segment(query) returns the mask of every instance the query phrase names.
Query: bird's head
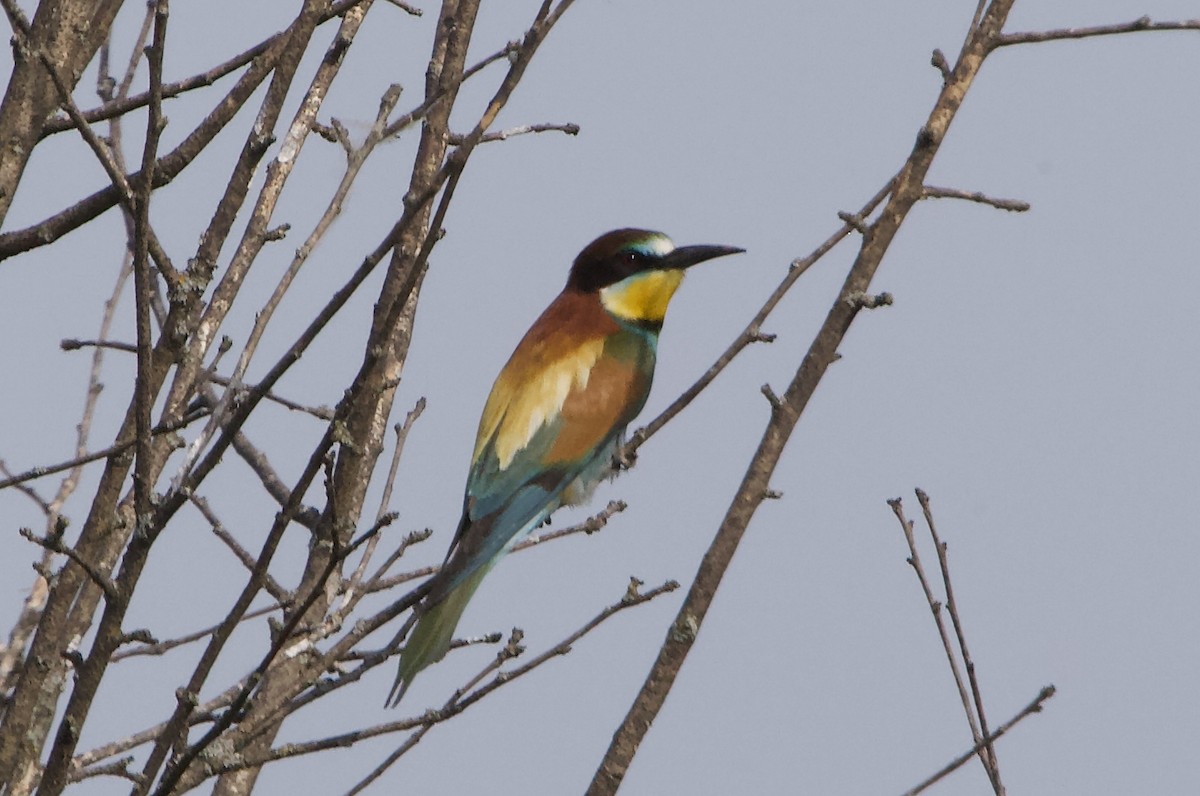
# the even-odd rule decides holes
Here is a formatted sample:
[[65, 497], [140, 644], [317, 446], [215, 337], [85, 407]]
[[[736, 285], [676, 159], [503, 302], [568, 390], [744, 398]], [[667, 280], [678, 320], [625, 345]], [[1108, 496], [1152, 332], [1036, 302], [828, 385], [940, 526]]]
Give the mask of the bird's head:
[[596, 295], [606, 310], [622, 320], [641, 325], [656, 327], [662, 324], [670, 300], [681, 283], [686, 269], [703, 261], [745, 251], [739, 247], [703, 245], [677, 247], [664, 233], [638, 229], [621, 229], [604, 234], [588, 245], [575, 259], [568, 281], [568, 288]]

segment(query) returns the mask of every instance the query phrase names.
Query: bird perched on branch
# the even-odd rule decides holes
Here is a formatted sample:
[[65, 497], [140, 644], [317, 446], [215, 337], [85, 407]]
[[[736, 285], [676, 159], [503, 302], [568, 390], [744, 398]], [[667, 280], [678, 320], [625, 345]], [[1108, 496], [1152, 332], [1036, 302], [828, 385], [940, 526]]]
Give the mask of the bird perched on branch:
[[683, 280], [685, 269], [704, 261], [745, 251], [737, 247], [704, 245], [676, 247], [665, 234], [639, 229], [621, 229], [603, 235], [584, 248], [572, 265], [566, 286], [529, 329], [496, 379], [481, 418], [467, 483], [462, 517], [441, 571], [433, 578], [430, 591], [418, 608], [418, 621], [401, 654], [398, 674], [388, 701], [395, 707], [418, 672], [445, 656], [459, 620], [482, 579], [510, 548], [549, 517], [559, 506], [584, 503], [597, 485], [613, 472], [614, 458], [626, 427], [642, 409], [650, 389], [656, 358], [657, 339], [670, 301]]

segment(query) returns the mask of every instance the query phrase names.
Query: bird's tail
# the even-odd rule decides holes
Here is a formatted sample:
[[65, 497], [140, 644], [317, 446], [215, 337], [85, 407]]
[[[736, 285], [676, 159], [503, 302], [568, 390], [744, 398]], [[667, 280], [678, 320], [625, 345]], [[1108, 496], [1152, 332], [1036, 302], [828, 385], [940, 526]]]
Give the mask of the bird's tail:
[[395, 707], [400, 702], [413, 679], [421, 670], [443, 658], [450, 647], [454, 632], [465, 609], [490, 567], [485, 565], [468, 577], [420, 616], [401, 654], [397, 676], [387, 701], [388, 707]]

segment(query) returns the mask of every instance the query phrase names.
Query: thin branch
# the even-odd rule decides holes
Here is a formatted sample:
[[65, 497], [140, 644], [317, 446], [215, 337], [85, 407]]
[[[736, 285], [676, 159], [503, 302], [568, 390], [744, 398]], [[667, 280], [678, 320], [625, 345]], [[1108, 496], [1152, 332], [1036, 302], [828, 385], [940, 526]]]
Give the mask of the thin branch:
[[[88, 347], [103, 349], [108, 349], [130, 353], [136, 353], [136, 345], [106, 339], [102, 337], [95, 339], [64, 338], [60, 342], [60, 348], [64, 351], [73, 351]], [[268, 390], [263, 396], [264, 400], [276, 403], [292, 411], [298, 411], [326, 421], [333, 420], [334, 411], [326, 406], [307, 406], [281, 396]], [[230, 378], [214, 373], [206, 373], [205, 380], [226, 387], [233, 383]]]
[[[62, 543], [61, 536], [48, 535], [44, 537], [38, 535], [28, 528], [19, 528], [19, 534], [28, 540], [52, 552], [66, 556], [83, 569], [96, 585], [100, 587], [109, 601], [116, 599], [117, 591], [112, 581], [101, 572], [89, 561], [83, 557], [73, 548]], [[49, 573], [40, 573], [49, 580]]]
[[[148, 642], [140, 645], [121, 650], [113, 654], [111, 661], [116, 662], [127, 658], [145, 656], [160, 656], [171, 650], [211, 636], [221, 628], [219, 624], [169, 640]], [[246, 612], [241, 618], [243, 622], [281, 610], [282, 604], [275, 604]]]
[[[745, 348], [756, 342], [772, 342], [775, 336], [762, 333], [762, 325], [802, 275], [857, 228], [853, 220], [843, 219], [843, 225], [805, 257], [794, 260], [789, 266], [787, 273], [740, 334], [700, 378], [655, 418], [634, 432], [618, 454], [618, 460], [625, 467], [630, 466], [638, 449], [693, 401]], [[870, 216], [889, 194], [894, 183], [892, 178], [864, 204], [854, 218], [861, 219]]]
[[1055, 695], [1056, 689], [1052, 684], [1042, 688], [1038, 695], [1030, 703], [1011, 719], [1003, 724], [994, 732], [930, 777], [913, 788], [905, 792], [902, 796], [916, 796], [963, 765], [1009, 731], [1018, 723], [1030, 715], [1042, 712], [1045, 702]]
[[[39, 509], [48, 519], [54, 514], [51, 504], [39, 495], [35, 489], [22, 483], [16, 483], [15, 487], [18, 491], [27, 496]], [[0, 474], [3, 474], [7, 479], [12, 479], [14, 475], [7, 465], [4, 460], [0, 459]]]
[[[305, 693], [278, 708], [259, 722], [263, 725], [277, 721], [333, 691], [356, 682], [371, 669], [391, 658], [398, 650], [410, 621], [385, 648], [371, 652], [360, 652], [355, 649], [361, 640], [418, 602], [428, 587], [428, 582], [390, 607], [370, 618], [357, 622], [352, 631], [309, 670], [316, 673], [337, 669], [340, 662], [360, 660], [362, 665], [331, 680], [319, 680]], [[545, 536], [542, 541], [582, 532], [591, 532], [603, 526], [608, 514], [615, 513], [622, 504], [616, 500], [609, 507], [583, 523]], [[641, 583], [634, 578], [624, 598], [631, 606], [652, 599], [660, 594], [677, 588], [678, 584], [671, 582], [640, 595], [635, 587]], [[579, 636], [577, 632], [541, 656], [546, 659], [566, 653]], [[454, 640], [453, 649], [480, 642], [494, 643], [499, 637], [491, 635], [477, 639]], [[247, 756], [236, 767], [251, 767], [269, 762], [275, 757], [260, 758]], [[594, 619], [580, 632], [589, 632], [598, 622], [611, 616], [611, 607], [603, 611], [600, 619]], [[429, 538], [426, 534], [409, 534], [404, 544]], [[310, 632], [310, 638], [327, 635], [328, 627], [320, 627]], [[524, 674], [531, 666], [517, 672], [501, 675], [499, 679], [506, 680]], [[360, 590], [363, 594], [378, 590], [372, 580]], [[288, 747], [291, 751], [287, 756], [319, 750]], [[417, 722], [401, 726], [395, 723], [388, 724], [392, 729], [411, 729]], [[514, 551], [531, 547], [535, 542], [516, 547]], [[435, 572], [438, 567], [431, 567], [420, 574]], [[315, 675], [303, 679], [307, 682], [314, 679]], [[501, 684], [492, 683], [491, 689]], [[536, 666], [545, 662], [539, 659]], [[410, 579], [420, 576], [414, 573]]]
[[[166, 721], [139, 732], [111, 742], [79, 755], [74, 758], [71, 765], [72, 771], [79, 771], [109, 757], [129, 751], [157, 739], [168, 727]], [[211, 721], [215, 713], [226, 708], [243, 686], [243, 682], [239, 681], [214, 698], [195, 707], [188, 720], [190, 727]], [[120, 656], [113, 656], [115, 660]]]
[[[421, 397], [407, 414], [403, 423], [395, 423], [394, 430], [396, 438], [392, 457], [377, 513], [377, 522], [381, 521], [387, 514], [401, 459], [407, 437], [416, 421], [424, 411], [426, 404], [425, 398]], [[363, 593], [359, 588], [380, 539], [380, 535], [374, 535], [361, 556], [351, 576], [342, 588], [342, 604], [334, 615], [343, 616], [348, 614]], [[400, 554], [406, 549], [413, 537], [409, 535], [401, 546]]]
[[[272, 761], [321, 751], [332, 748], [349, 747], [360, 741], [386, 734], [417, 728], [421, 736], [431, 728], [456, 716], [494, 691], [540, 667], [550, 660], [569, 653], [574, 645], [605, 621], [620, 612], [650, 601], [679, 587], [678, 582], [670, 581], [641, 593], [633, 586], [637, 579], [631, 579], [631, 584], [620, 601], [606, 607], [578, 629], [527, 663], [508, 671], [499, 672], [489, 683], [474, 690], [474, 685], [505, 662], [518, 654], [520, 637], [510, 641], [485, 668], [454, 693], [441, 709], [429, 711], [419, 717], [384, 723], [360, 730], [305, 743], [290, 744], [274, 749], [263, 755], [248, 757], [214, 772], [257, 767]], [[356, 794], [368, 782], [373, 780], [416, 743], [410, 738], [401, 748], [350, 792]], [[361, 666], [355, 673], [359, 677], [366, 670]], [[381, 659], [371, 662], [371, 666], [383, 663]]]
[[130, 771], [129, 766], [133, 764], [134, 759], [131, 755], [105, 764], [80, 769], [71, 773], [70, 777], [71, 781], [78, 781], [103, 776], [112, 776], [128, 780], [140, 784], [140, 776]]
[[[121, 98], [127, 97], [136, 76], [138, 66], [146, 53], [145, 48], [153, 29], [157, 11], [157, 3], [147, 2], [142, 24], [134, 44], [131, 48], [125, 72], [117, 86], [117, 96]], [[162, 89], [161, 78], [157, 90], [153, 86], [146, 92], [147, 98], [147, 104], [152, 104], [157, 100], [161, 107]], [[112, 96], [106, 96], [107, 91], [97, 91], [103, 100], [112, 100]], [[107, 52], [108, 42], [104, 46], [104, 51]], [[110, 77], [104, 83], [111, 83]], [[102, 74], [106, 74], [106, 70], [102, 70]]]
[[[213, 534], [225, 544], [242, 564], [248, 572], [254, 572], [256, 563], [254, 557], [229, 533], [203, 496], [193, 494], [189, 496], [191, 502], [209, 523]], [[289, 602], [292, 596], [267, 571], [263, 576], [263, 587], [278, 603], [285, 604]]]
[[1155, 22], [1148, 16], [1143, 16], [1130, 22], [1087, 27], [1054, 29], [1045, 31], [1011, 33], [998, 36], [993, 42], [992, 47], [997, 48], [1020, 44], [1077, 39], [1144, 31], [1200, 30], [1200, 19], [1159, 22]]
[[[378, 569], [375, 574], [362, 588], [362, 593], [373, 593], [390, 589], [397, 585], [433, 575], [440, 571], [441, 565], [430, 565], [388, 577], [383, 577], [387, 572], [412, 544], [426, 541], [432, 534], [432, 530], [426, 529], [424, 531], [409, 534], [394, 553]], [[580, 534], [590, 535], [603, 529], [614, 515], [624, 511], [627, 505], [623, 500], [609, 501], [606, 507], [580, 523], [564, 528], [529, 537], [514, 546], [511, 552], [516, 553], [552, 541]]]
[[[507, 661], [514, 659], [521, 655], [525, 649], [520, 643], [524, 637], [524, 631], [514, 626], [507, 643], [486, 666], [450, 696], [439, 711], [428, 711], [437, 715], [444, 715], [455, 707], [466, 693]], [[401, 757], [413, 748], [438, 722], [426, 722], [386, 758], [347, 792], [345, 796], [355, 796], [365, 790]]]
[[612, 517], [622, 512], [628, 507], [626, 502], [622, 500], [611, 500], [605, 508], [593, 515], [583, 522], [576, 525], [537, 535], [532, 535], [513, 547], [511, 552], [517, 552], [550, 541], [581, 533], [588, 535], [595, 533], [604, 528]]
[[388, 3], [404, 11], [410, 15], [415, 17], [419, 17], [423, 16], [423, 10], [413, 6], [402, 0], [387, 0]]
[[394, 426], [394, 431], [396, 438], [393, 456], [385, 483], [377, 514], [379, 520], [388, 510], [399, 465], [407, 438], [416, 420], [420, 418], [426, 407], [426, 401], [425, 397], [419, 397], [412, 410], [408, 412], [403, 423], [399, 423]]
[[993, 198], [980, 192], [969, 192], [957, 189], [931, 186], [925, 186], [923, 198], [954, 198], [988, 205], [1000, 209], [1013, 212], [1024, 212], [1030, 210], [1030, 203], [1021, 200]]
[[[942, 614], [942, 603], [935, 596], [930, 582], [923, 566], [913, 532], [914, 523], [906, 518], [900, 497], [886, 501], [900, 522], [910, 553], [907, 561], [915, 572], [934, 620], [959, 696], [974, 741], [977, 745], [982, 742], [984, 735], [980, 728], [977, 716], [956, 656], [948, 629]], [[991, 774], [990, 751], [988, 747], [983, 745], [980, 759], [990, 778]]]
[[[980, 686], [977, 678], [975, 665], [971, 657], [953, 591], [947, 556], [947, 545], [939, 538], [934, 521], [928, 495], [922, 489], [916, 489], [916, 495], [923, 511], [924, 517], [936, 550], [946, 596], [946, 606], [954, 628], [960, 653], [969, 680], [973, 702], [981, 733], [986, 742], [989, 732]], [[1001, 780], [998, 760], [991, 743], [985, 743], [986, 753], [982, 758], [997, 796], [1003, 796], [1004, 790]]]
[[[154, 471], [152, 443], [152, 415], [155, 399], [153, 368], [154, 345], [150, 306], [151, 298], [156, 292], [149, 261], [149, 238], [151, 234], [149, 212], [159, 140], [165, 121], [162, 116], [162, 74], [163, 52], [169, 15], [168, 0], [157, 0], [154, 4], [154, 29], [152, 46], [146, 48], [151, 96], [142, 158], [141, 179], [129, 204], [129, 211], [133, 218], [133, 268], [135, 301], [136, 355], [135, 396], [136, 450], [134, 462], [133, 487], [136, 522], [135, 535], [147, 533], [149, 529], [142, 525], [151, 515], [151, 502], [154, 495]], [[117, 176], [124, 181], [123, 169], [113, 168], [113, 183], [124, 189]], [[71, 116], [86, 129], [90, 129], [76, 112]]]
[[[13, 22], [14, 44], [24, 52], [24, 57], [39, 60], [58, 92], [60, 105], [66, 112], [81, 136], [98, 159], [117, 193], [116, 200], [132, 215], [136, 215], [137, 196], [132, 186], [134, 181], [127, 178], [113, 154], [82, 117], [82, 113], [74, 101], [71, 89], [47, 53], [39, 48], [33, 48], [29, 39], [29, 26], [11, 0], [0, 0]], [[144, 232], [148, 239], [146, 244], [155, 255], [158, 266], [168, 278], [174, 273], [148, 223]], [[158, 136], [157, 131], [147, 139], [147, 146], [156, 148]], [[158, 120], [152, 112], [153, 125], [156, 129]], [[147, 184], [154, 182], [152, 175]]]
[[423, 530], [407, 534], [395, 550], [376, 571], [361, 589], [361, 593], [371, 593], [387, 590], [401, 583], [414, 580], [434, 574], [440, 570], [440, 565], [429, 566], [388, 578], [384, 578], [385, 573], [404, 555], [411, 546], [428, 540], [432, 535], [432, 530], [427, 528]]
[[[106, 448], [87, 454], [77, 456], [57, 464], [35, 467], [12, 476], [0, 480], [0, 489], [8, 488], [28, 481], [37, 479], [125, 452], [136, 444], [136, 437], [121, 440]], [[174, 432], [187, 426], [194, 418], [184, 418], [157, 426], [150, 432], [155, 436]]]
[[[169, 99], [199, 88], [209, 87], [222, 78], [251, 63], [277, 43], [285, 33], [280, 33], [260, 42], [226, 61], [198, 74], [162, 86], [162, 98]], [[150, 103], [151, 91], [129, 96], [122, 90], [115, 100], [106, 101], [98, 108], [82, 111], [82, 116], [89, 124], [119, 117]], [[57, 115], [47, 120], [42, 130], [41, 138], [74, 128], [74, 123], [67, 115]], [[341, 16], [351, 7], [358, 4], [364, 0], [339, 0], [332, 4], [322, 20], [327, 21]], [[133, 80], [134, 70], [128, 69], [121, 83], [125, 88]], [[131, 65], [141, 52], [141, 46], [136, 45], [131, 56]], [[152, 18], [152, 12], [147, 15]]]
[[[485, 134], [479, 139], [479, 143], [502, 141], [521, 135], [549, 132], [561, 132], [567, 135], [576, 136], [580, 131], [580, 125], [573, 123], [545, 123], [539, 124], [525, 125]], [[458, 134], [452, 134], [449, 138], [449, 142], [453, 145], [460, 145], [466, 140], [466, 136]]]
[[[165, 99], [173, 98], [188, 91], [213, 85], [218, 80], [245, 66], [264, 53], [274, 41], [274, 37], [257, 44], [227, 61], [199, 74], [162, 86], [161, 96]], [[117, 118], [148, 104], [151, 98], [151, 91], [141, 93], [107, 102], [98, 108], [82, 111], [81, 116], [86, 122], [91, 123]], [[42, 131], [42, 138], [74, 128], [74, 122], [66, 114], [53, 117], [47, 121]], [[134, 52], [141, 52], [139, 47]]]
[[[244, 433], [240, 431], [233, 436], [232, 446], [246, 464], [255, 474], [266, 491], [281, 507], [286, 505], [290, 497], [290, 489], [277, 474], [264, 453], [251, 443]], [[311, 530], [316, 527], [319, 520], [319, 512], [311, 506], [304, 506], [297, 513], [295, 518], [298, 523]]]

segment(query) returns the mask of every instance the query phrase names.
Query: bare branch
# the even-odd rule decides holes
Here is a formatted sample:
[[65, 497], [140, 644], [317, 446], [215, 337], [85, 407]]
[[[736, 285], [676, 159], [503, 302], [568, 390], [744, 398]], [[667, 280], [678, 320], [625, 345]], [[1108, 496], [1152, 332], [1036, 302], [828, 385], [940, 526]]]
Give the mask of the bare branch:
[[[386, 516], [405, 443], [411, 428], [424, 411], [426, 404], [425, 398], [421, 397], [407, 414], [404, 421], [393, 426], [396, 438], [393, 454], [377, 513], [377, 523]], [[343, 598], [341, 607], [337, 613], [343, 616], [351, 610], [363, 593], [359, 588], [381, 536], [374, 535], [364, 551], [352, 575], [342, 589]], [[410, 534], [402, 544], [399, 553], [402, 554], [413, 538]]]
[[[173, 649], [211, 636], [220, 629], [221, 625], [216, 625], [182, 636], [164, 641], [155, 641], [115, 652], [111, 661], [116, 662], [130, 657], [149, 656], [160, 656]], [[241, 618], [243, 622], [281, 610], [282, 605], [276, 604], [246, 612]]]
[[402, 0], [386, 0], [392, 5], [404, 11], [412, 16], [419, 17], [423, 16], [423, 10], [415, 7]]
[[[28, 497], [48, 518], [52, 516], [53, 512], [51, 504], [39, 495], [37, 491], [23, 483], [18, 482], [13, 484], [17, 490]], [[2, 474], [8, 479], [13, 479], [14, 475], [5, 462], [0, 458], [0, 474]]]
[[[675, 591], [680, 585], [674, 581], [669, 581], [644, 593], [639, 593], [634, 584], [641, 582], [631, 577], [631, 584], [620, 601], [607, 607], [580, 628], [558, 643], [526, 663], [509, 671], [499, 673], [487, 684], [462, 697], [465, 689], [458, 690], [440, 710], [427, 712], [420, 722], [423, 726], [416, 735], [390, 755], [366, 777], [347, 792], [347, 796], [359, 793], [375, 780], [405, 753], [435, 724], [441, 723], [459, 714], [497, 689], [545, 664], [549, 660], [569, 653], [573, 645], [609, 618], [626, 609], [648, 602], [663, 594]], [[515, 645], [521, 640], [514, 628], [514, 637], [506, 649], [497, 654], [497, 658], [476, 677], [473, 682], [508, 659], [520, 654]]]
[[[88, 454], [77, 456], [56, 464], [36, 467], [0, 480], [0, 489], [8, 488], [28, 481], [37, 479], [122, 453], [136, 444], [136, 438], [128, 438], [120, 441], [104, 449]], [[152, 435], [169, 434], [185, 427], [192, 422], [193, 418], [183, 418], [179, 420], [157, 426], [151, 431]]]
[[613, 516], [624, 511], [628, 507], [626, 502], [622, 500], [613, 500], [608, 503], [605, 508], [593, 515], [583, 522], [569, 527], [536, 535], [532, 535], [513, 547], [512, 552], [517, 552], [550, 541], [581, 533], [588, 535], [595, 533], [604, 528]]
[[[913, 532], [913, 522], [906, 518], [900, 498], [895, 498], [887, 501], [901, 524], [910, 553], [907, 561], [915, 571], [934, 620], [971, 732], [973, 740], [977, 745], [982, 743], [985, 733], [980, 729], [979, 719], [967, 689], [951, 639], [942, 614], [942, 603], [934, 594], [920, 557]], [[979, 758], [991, 778], [992, 764], [990, 758], [990, 748], [984, 744]]]
[[[79, 755], [72, 762], [72, 771], [80, 771], [109, 757], [129, 751], [157, 739], [169, 726], [164, 722], [118, 740], [109, 743]], [[189, 726], [194, 726], [211, 721], [215, 713], [228, 707], [232, 700], [245, 684], [239, 681], [211, 700], [195, 706], [189, 718]]]
[[[22, 537], [48, 550], [65, 556], [73, 561], [84, 570], [97, 586], [102, 589], [107, 599], [111, 601], [117, 598], [117, 593], [114, 584], [89, 561], [80, 555], [76, 550], [62, 542], [61, 535], [56, 536], [50, 535], [44, 537], [36, 534], [29, 528], [20, 528], [19, 532]], [[49, 579], [48, 573], [42, 573], [45, 578]]]
[[916, 796], [924, 791], [963, 765], [1009, 731], [1018, 723], [1030, 715], [1041, 712], [1045, 702], [1055, 695], [1056, 689], [1052, 684], [1043, 688], [1035, 698], [1030, 703], [1011, 719], [1003, 724], [995, 731], [926, 780], [915, 787], [905, 792], [902, 796]]
[[1042, 31], [1002, 34], [995, 39], [992, 46], [996, 48], [1018, 44], [1037, 43], [1148, 31], [1200, 30], [1200, 19], [1159, 22], [1155, 22], [1148, 16], [1143, 16], [1130, 22], [1078, 28], [1065, 28]]
[[[844, 219], [844, 224], [804, 258], [798, 258], [791, 263], [785, 276], [741, 333], [699, 379], [654, 419], [631, 434], [628, 441], [619, 454], [619, 460], [626, 462], [626, 469], [634, 459], [636, 452], [643, 444], [689, 405], [745, 348], [756, 342], [773, 342], [774, 336], [761, 332], [762, 325], [792, 287], [806, 271], [854, 230], [854, 224]], [[894, 180], [889, 180], [862, 208], [856, 218], [868, 217], [888, 195]]]
[[[981, 691], [974, 662], [971, 657], [954, 595], [949, 569], [946, 543], [939, 538], [933, 518], [928, 494], [918, 488], [916, 494], [924, 515], [928, 529], [936, 550], [946, 596], [946, 606], [954, 628], [959, 649], [970, 684], [973, 702], [980, 730], [985, 740], [988, 738], [989, 732]], [[997, 796], [1002, 796], [1005, 791], [1001, 781], [998, 761], [993, 747], [988, 741], [985, 745], [986, 753], [981, 756]]]
[[106, 764], [89, 767], [72, 772], [71, 781], [80, 781], [91, 778], [103, 776], [112, 776], [128, 780], [137, 783], [141, 782], [140, 776], [130, 771], [129, 766], [133, 764], [134, 759], [131, 755]]
[[[225, 544], [242, 564], [248, 572], [254, 572], [256, 563], [254, 557], [237, 542], [220, 521], [206, 499], [199, 495], [193, 494], [189, 496], [190, 501], [210, 524], [213, 534]], [[288, 603], [292, 596], [268, 572], [263, 575], [263, 587], [280, 604]]]
[[[579, 124], [569, 123], [559, 124], [545, 123], [541, 124], [524, 125], [483, 135], [479, 140], [480, 143], [503, 141], [516, 136], [546, 132], [560, 132], [572, 136], [577, 136], [580, 130]], [[449, 139], [451, 144], [460, 145], [466, 140], [466, 136], [454, 134]]]
[[1030, 203], [1021, 200], [993, 198], [980, 192], [969, 192], [950, 188], [925, 186], [923, 198], [952, 198], [965, 200], [988, 205], [1000, 209], [1013, 212], [1024, 212], [1030, 210]]

